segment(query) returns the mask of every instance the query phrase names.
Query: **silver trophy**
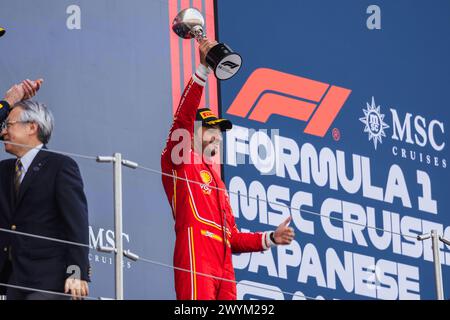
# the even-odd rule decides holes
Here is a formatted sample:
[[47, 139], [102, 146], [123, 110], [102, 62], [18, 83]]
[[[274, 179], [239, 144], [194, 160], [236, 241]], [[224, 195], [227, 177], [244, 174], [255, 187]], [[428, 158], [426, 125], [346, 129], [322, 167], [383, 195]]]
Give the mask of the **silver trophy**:
[[[206, 56], [206, 61], [210, 68], [214, 71], [216, 78], [223, 80], [229, 79], [237, 73], [241, 67], [242, 59], [240, 55], [232, 51], [232, 49], [223, 43], [219, 43], [209, 50]], [[205, 37], [204, 29], [203, 28], [205, 23], [202, 15], [196, 8], [188, 8], [179, 12], [175, 18], [172, 25], [172, 30], [180, 37], [186, 39], [194, 38], [198, 41]]]

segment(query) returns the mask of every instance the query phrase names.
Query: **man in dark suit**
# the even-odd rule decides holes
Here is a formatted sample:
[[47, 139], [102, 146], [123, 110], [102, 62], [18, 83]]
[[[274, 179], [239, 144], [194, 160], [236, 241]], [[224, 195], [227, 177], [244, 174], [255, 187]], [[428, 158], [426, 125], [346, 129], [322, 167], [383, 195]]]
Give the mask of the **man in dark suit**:
[[[39, 89], [44, 79], [40, 79], [33, 81], [26, 79], [21, 83], [12, 85], [6, 92], [2, 100], [0, 100], [0, 124], [3, 124], [7, 117], [11, 109], [11, 106], [13, 106], [17, 103], [23, 100], [32, 98], [36, 93]], [[4, 192], [0, 189], [0, 214], [3, 212], [7, 212], [1, 206], [7, 203]], [[0, 282], [3, 282], [2, 279], [5, 279], [6, 275], [9, 274], [9, 268], [0, 268]], [[0, 298], [6, 294], [6, 287], [0, 285]], [[0, 136], [0, 140], [3, 140], [3, 136]], [[1, 27], [0, 29], [0, 37], [1, 35]]]
[[[50, 139], [53, 128], [53, 117], [45, 105], [29, 100], [25, 100], [15, 104], [9, 114], [2, 128], [1, 134], [5, 141], [5, 150], [17, 158], [0, 161], [0, 228], [42, 236], [60, 239], [88, 245], [88, 220], [87, 203], [83, 188], [83, 182], [76, 162], [67, 156], [45, 151], [45, 146]], [[42, 290], [70, 293], [75, 300], [88, 294], [89, 269], [88, 254], [88, 247], [57, 242], [44, 239], [4, 232], [0, 232], [0, 270], [1, 282], [7, 282], [12, 285]], [[7, 292], [7, 299], [55, 299], [66, 298], [62, 295], [17, 289], [8, 287]], [[72, 276], [67, 273], [74, 270], [76, 274]]]

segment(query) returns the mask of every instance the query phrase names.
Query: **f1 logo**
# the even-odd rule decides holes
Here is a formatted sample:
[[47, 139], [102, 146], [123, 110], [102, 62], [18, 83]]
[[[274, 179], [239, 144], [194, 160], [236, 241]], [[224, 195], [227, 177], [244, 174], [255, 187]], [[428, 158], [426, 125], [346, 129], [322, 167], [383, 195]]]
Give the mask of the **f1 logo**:
[[305, 133], [322, 137], [325, 135], [350, 94], [351, 90], [270, 69], [261, 68], [254, 71], [250, 76], [227, 111], [228, 114], [253, 120], [265, 123], [273, 113], [275, 114], [302, 121], [306, 121], [307, 125], [304, 131]]
[[239, 64], [237, 64], [231, 61], [226, 61], [222, 63], [223, 66], [227, 66], [231, 69], [233, 69], [239, 66]]

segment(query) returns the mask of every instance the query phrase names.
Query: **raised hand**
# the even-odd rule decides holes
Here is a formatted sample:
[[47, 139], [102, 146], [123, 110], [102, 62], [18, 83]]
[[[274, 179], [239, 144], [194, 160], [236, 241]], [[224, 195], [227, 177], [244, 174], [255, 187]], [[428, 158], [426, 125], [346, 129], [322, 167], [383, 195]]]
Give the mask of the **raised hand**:
[[293, 228], [288, 226], [292, 218], [289, 216], [285, 221], [281, 223], [275, 231], [274, 234], [275, 243], [278, 244], [290, 244], [294, 237], [295, 237], [295, 233]]

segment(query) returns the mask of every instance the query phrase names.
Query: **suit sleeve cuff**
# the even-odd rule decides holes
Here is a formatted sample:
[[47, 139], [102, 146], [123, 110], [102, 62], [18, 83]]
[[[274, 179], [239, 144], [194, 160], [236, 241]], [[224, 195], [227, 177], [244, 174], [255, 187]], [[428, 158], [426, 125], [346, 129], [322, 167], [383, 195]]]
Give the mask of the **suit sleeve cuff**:
[[276, 242], [275, 244], [271, 239], [270, 235], [273, 234], [273, 231], [267, 231], [269, 232], [264, 232], [262, 235], [262, 246], [264, 250], [266, 250], [274, 246], [276, 246]]
[[196, 71], [193, 76], [194, 81], [200, 85], [205, 86], [208, 75], [210, 72], [209, 68], [208, 68], [202, 64], [199, 64]]
[[6, 108], [6, 109], [8, 112], [11, 108], [10, 104], [5, 100], [1, 100], [0, 103], [0, 109], [5, 108]]

